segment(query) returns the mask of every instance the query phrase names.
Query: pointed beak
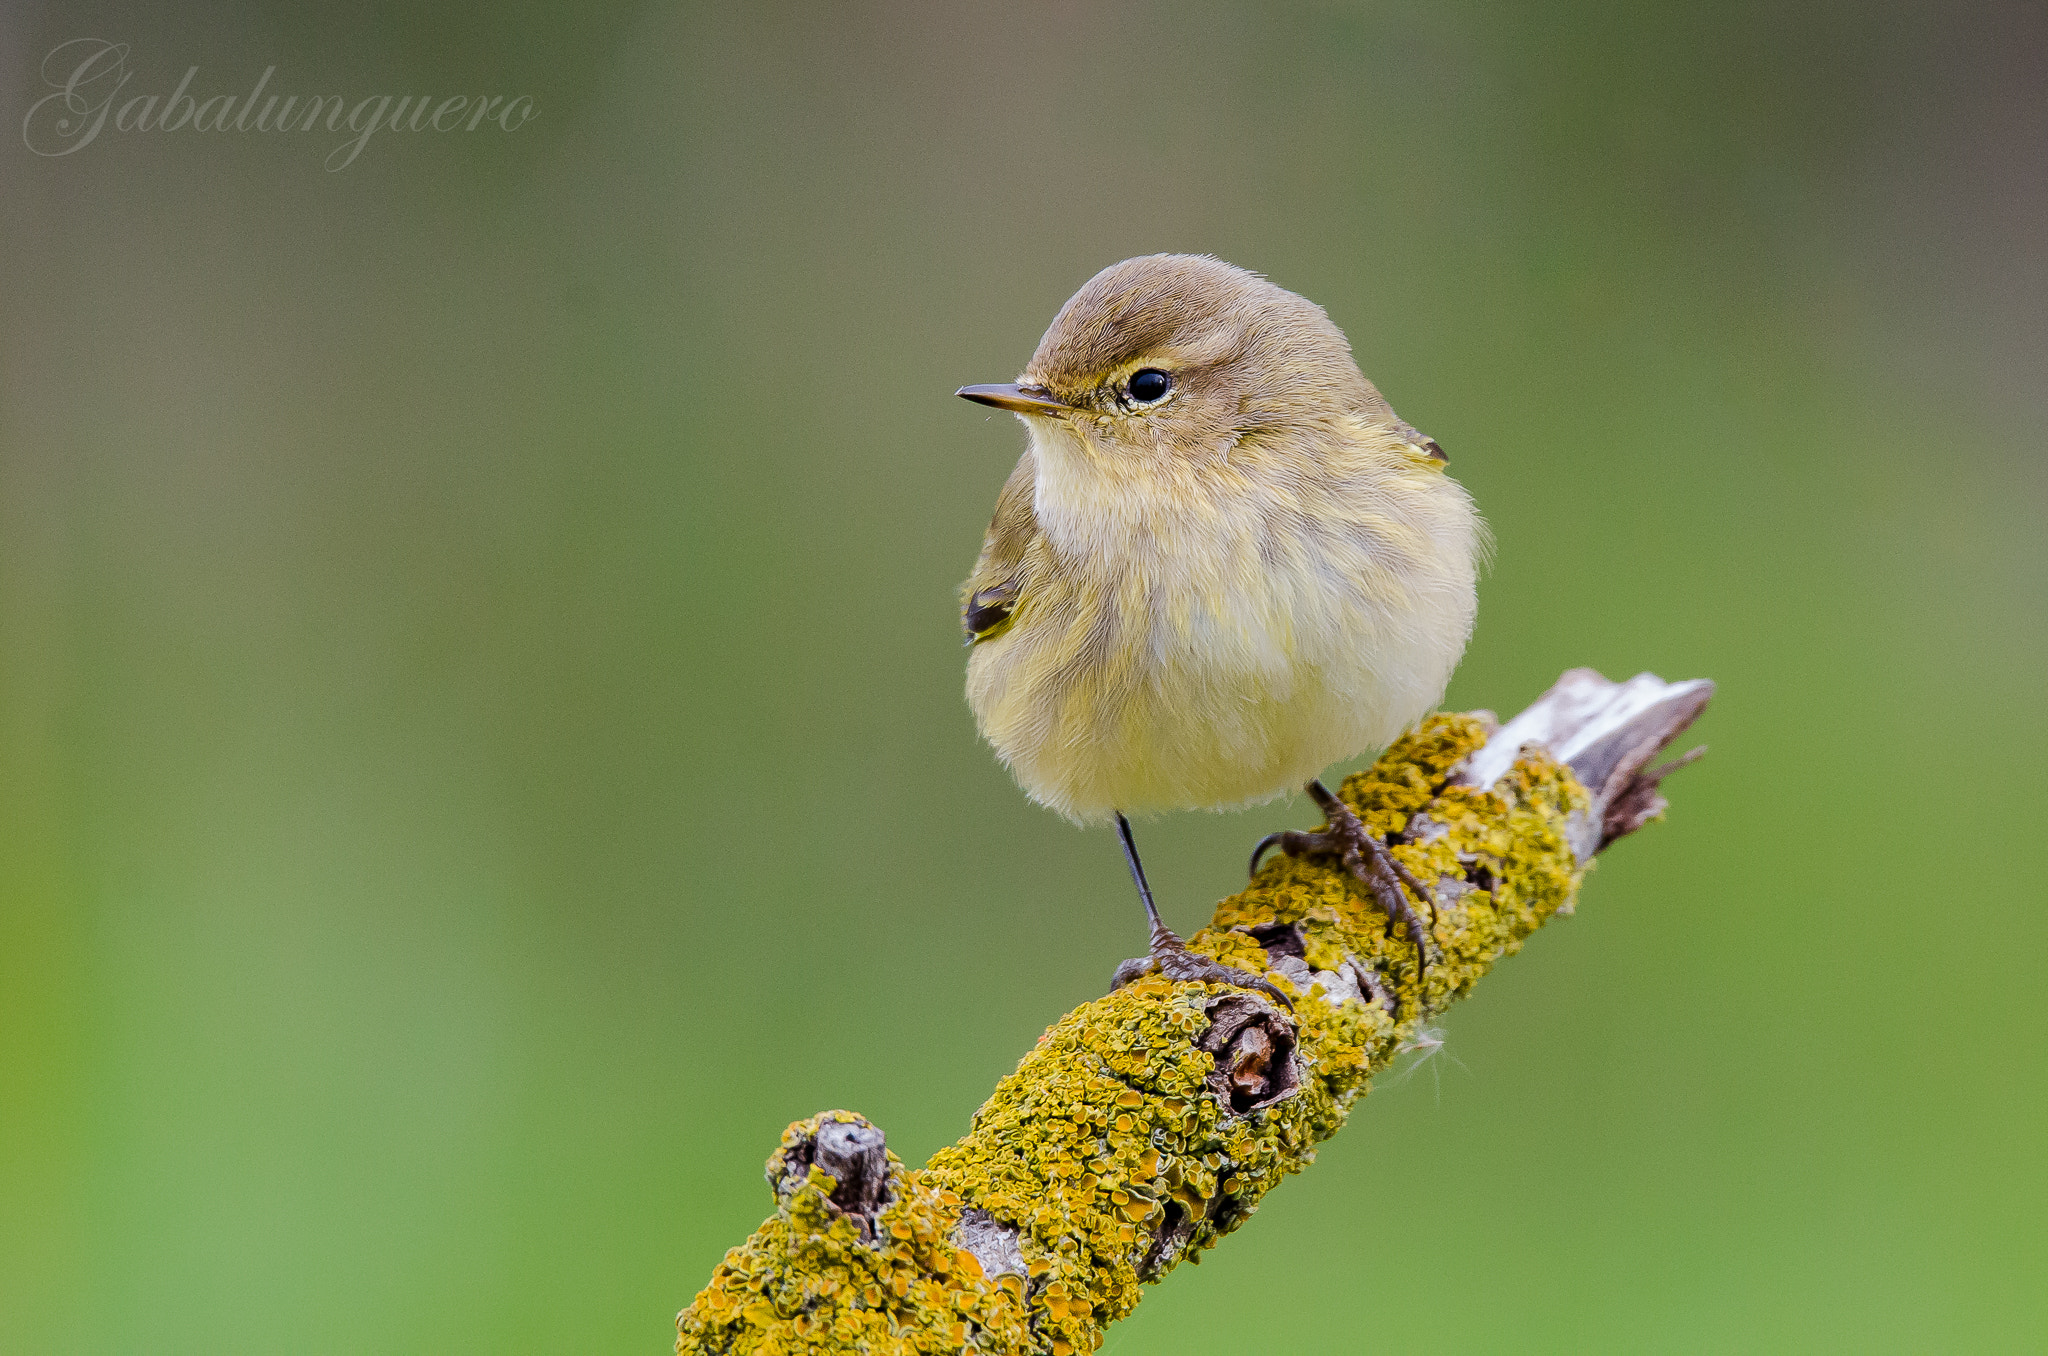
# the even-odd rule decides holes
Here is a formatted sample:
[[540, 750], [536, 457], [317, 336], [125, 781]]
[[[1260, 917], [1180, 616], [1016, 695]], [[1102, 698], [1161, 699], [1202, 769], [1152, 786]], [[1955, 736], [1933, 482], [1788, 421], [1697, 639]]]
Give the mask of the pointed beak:
[[1047, 389], [1038, 386], [1003, 383], [964, 386], [955, 393], [963, 399], [1022, 414], [1061, 416], [1072, 412], [1072, 407], [1055, 399]]

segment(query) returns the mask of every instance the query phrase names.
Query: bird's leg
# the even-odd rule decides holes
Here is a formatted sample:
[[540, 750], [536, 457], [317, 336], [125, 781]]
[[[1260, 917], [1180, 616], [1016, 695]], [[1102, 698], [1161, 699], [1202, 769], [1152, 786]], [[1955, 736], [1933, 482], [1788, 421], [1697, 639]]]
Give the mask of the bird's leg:
[[1173, 981], [1213, 982], [1236, 987], [1262, 990], [1291, 1010], [1292, 1002], [1269, 982], [1257, 976], [1190, 951], [1180, 937], [1169, 928], [1160, 917], [1138, 855], [1128, 820], [1119, 812], [1114, 815], [1120, 840], [1150, 926], [1149, 955], [1122, 962], [1112, 978], [1112, 990], [1154, 971]]
[[1276, 846], [1288, 854], [1335, 853], [1352, 875], [1369, 887], [1391, 923], [1400, 922], [1417, 953], [1418, 981], [1426, 974], [1430, 956], [1428, 933], [1422, 919], [1402, 890], [1403, 883], [1434, 910], [1434, 898], [1420, 880], [1394, 856], [1386, 843], [1367, 829], [1353, 810], [1317, 780], [1309, 782], [1304, 790], [1323, 812], [1329, 826], [1321, 832], [1286, 831], [1269, 834], [1255, 846], [1249, 869], [1255, 875], [1265, 851]]

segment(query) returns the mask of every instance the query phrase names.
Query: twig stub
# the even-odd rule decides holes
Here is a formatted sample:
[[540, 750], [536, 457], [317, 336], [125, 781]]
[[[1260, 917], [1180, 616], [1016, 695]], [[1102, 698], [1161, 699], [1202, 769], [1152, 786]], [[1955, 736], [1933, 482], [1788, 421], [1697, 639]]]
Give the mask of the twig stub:
[[795, 1127], [769, 1161], [767, 1175], [780, 1200], [785, 1200], [807, 1183], [813, 1166], [833, 1179], [834, 1184], [826, 1199], [833, 1210], [852, 1218], [863, 1239], [873, 1238], [876, 1219], [893, 1198], [890, 1164], [883, 1132], [864, 1118], [849, 1112], [834, 1112], [818, 1118], [815, 1131], [804, 1133]]

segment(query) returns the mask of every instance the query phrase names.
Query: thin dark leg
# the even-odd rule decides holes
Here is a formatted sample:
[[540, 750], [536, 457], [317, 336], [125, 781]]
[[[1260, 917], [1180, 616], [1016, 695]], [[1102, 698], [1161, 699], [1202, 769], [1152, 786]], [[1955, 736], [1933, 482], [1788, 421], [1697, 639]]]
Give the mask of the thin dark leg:
[[1260, 989], [1291, 1009], [1292, 1002], [1269, 982], [1260, 977], [1188, 951], [1182, 939], [1162, 922], [1135, 846], [1133, 834], [1127, 818], [1119, 812], [1114, 815], [1121, 845], [1151, 928], [1148, 956], [1126, 961], [1119, 965], [1111, 984], [1114, 989], [1155, 970], [1170, 980], [1220, 983], [1234, 987]]
[[1115, 820], [1120, 841], [1127, 863], [1146, 913], [1150, 928], [1155, 935], [1164, 928], [1136, 848], [1132, 830], [1128, 820], [1121, 812], [1115, 812]]

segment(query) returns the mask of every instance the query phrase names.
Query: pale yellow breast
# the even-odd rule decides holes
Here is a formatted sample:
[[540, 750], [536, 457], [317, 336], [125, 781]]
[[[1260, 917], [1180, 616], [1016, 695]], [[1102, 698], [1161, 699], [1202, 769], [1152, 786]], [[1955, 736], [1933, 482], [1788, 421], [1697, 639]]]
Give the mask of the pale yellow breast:
[[1121, 475], [1068, 446], [1035, 437], [1041, 558], [1009, 630], [974, 647], [967, 692], [982, 731], [1033, 798], [1080, 822], [1168, 808], [1222, 808], [1268, 798], [1305, 783], [1330, 764], [1382, 745], [1435, 704], [1470, 632], [1479, 526], [1467, 496], [1440, 471], [1378, 456], [1326, 478], [1261, 476], [1255, 466], [1181, 477]]

